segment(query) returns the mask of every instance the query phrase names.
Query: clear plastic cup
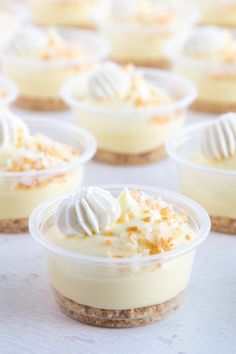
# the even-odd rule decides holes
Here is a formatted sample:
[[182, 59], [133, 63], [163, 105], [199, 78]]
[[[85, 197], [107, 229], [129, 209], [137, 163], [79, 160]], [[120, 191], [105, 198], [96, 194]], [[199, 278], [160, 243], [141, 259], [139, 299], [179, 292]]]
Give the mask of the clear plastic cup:
[[31, 10], [34, 22], [40, 25], [51, 25], [68, 26], [88, 28], [93, 28], [94, 26], [91, 20], [91, 15], [98, 6], [102, 6], [105, 0], [66, 0], [28, 0]]
[[[212, 113], [223, 113], [229, 111], [236, 111], [236, 78], [235, 74], [236, 70], [236, 63], [224, 63], [224, 62], [201, 59], [195, 59], [188, 56], [183, 52], [184, 45], [191, 34], [190, 32], [187, 36], [180, 36], [168, 42], [165, 48], [166, 54], [172, 62], [175, 72], [191, 80], [198, 90], [198, 97], [192, 106], [195, 110]], [[192, 31], [197, 31], [203, 27], [198, 28]]]
[[[174, 206], [177, 210], [187, 212], [188, 216], [188, 221], [195, 234], [194, 238], [171, 251], [156, 255], [125, 258], [112, 258], [89, 256], [64, 249], [54, 244], [46, 237], [56, 231], [55, 220], [55, 214], [59, 205], [68, 195], [44, 203], [35, 209], [30, 218], [29, 226], [33, 238], [42, 245], [51, 283], [57, 303], [65, 314], [79, 321], [92, 325], [104, 327], [133, 327], [152, 323], [164, 319], [179, 307], [182, 302], [188, 285], [197, 248], [205, 239], [209, 233], [210, 223], [208, 215], [199, 205], [187, 198], [175, 193], [152, 187], [140, 186], [134, 186], [156, 198], [161, 198]], [[102, 186], [116, 197], [125, 186]]]
[[40, 171], [10, 172], [0, 171], [0, 232], [5, 233], [19, 233], [28, 231], [28, 219], [30, 214], [35, 207], [47, 198], [54, 197], [75, 190], [81, 186], [83, 175], [84, 165], [91, 159], [95, 152], [96, 148], [96, 143], [94, 138], [86, 131], [78, 128], [71, 124], [67, 124], [60, 122], [56, 123], [43, 118], [24, 119], [33, 135], [39, 133], [49, 137], [74, 148], [79, 152], [79, 156], [71, 162], [65, 163], [58, 167], [45, 169]]
[[19, 99], [17, 101], [17, 105], [24, 108], [35, 110], [60, 110], [68, 108], [60, 99], [60, 90], [63, 83], [70, 78], [79, 73], [91, 71], [98, 62], [106, 57], [109, 51], [108, 43], [99, 35], [94, 32], [74, 29], [58, 28], [57, 30], [60, 36], [67, 41], [75, 44], [79, 43], [88, 51], [88, 55], [77, 59], [58, 59], [46, 60], [39, 58], [28, 58], [24, 56], [20, 56], [12, 55], [5, 50], [2, 55], [2, 72], [7, 76], [17, 83], [20, 93]]
[[114, 107], [85, 102], [79, 98], [86, 90], [86, 85], [90, 74], [80, 75], [66, 82], [61, 91], [61, 96], [65, 103], [72, 108], [75, 121], [81, 126], [92, 132], [98, 141], [98, 150], [96, 156], [97, 160], [113, 164], [141, 164], [148, 163], [159, 160], [165, 156], [164, 144], [167, 138], [183, 126], [187, 107], [192, 103], [196, 96], [196, 91], [190, 82], [180, 77], [167, 72], [154, 69], [139, 69], [145, 79], [158, 87], [164, 89], [173, 101], [172, 103], [163, 105], [142, 108], [137, 106], [133, 108], [124, 106]]
[[192, 127], [186, 129], [170, 139], [167, 143], [167, 151], [169, 156], [177, 163], [180, 179], [181, 192], [196, 201], [204, 207], [211, 216], [213, 231], [236, 234], [236, 171], [216, 168], [211, 166], [204, 165], [198, 162], [197, 157], [199, 154], [202, 134], [209, 122], [202, 124], [198, 124]]
[[165, 54], [164, 47], [167, 41], [179, 34], [188, 32], [199, 20], [199, 14], [195, 7], [188, 6], [180, 7], [179, 5], [176, 12], [184, 17], [180, 20], [169, 24], [163, 23], [155, 24], [124, 22], [115, 22], [110, 19], [108, 14], [101, 16], [95, 14], [94, 19], [97, 26], [107, 39], [111, 47], [111, 58], [123, 64], [132, 63], [139, 66], [148, 67], [168, 68], [171, 64]]
[[0, 107], [7, 106], [11, 105], [16, 99], [19, 91], [17, 87], [12, 81], [5, 77], [1, 76], [0, 77]]

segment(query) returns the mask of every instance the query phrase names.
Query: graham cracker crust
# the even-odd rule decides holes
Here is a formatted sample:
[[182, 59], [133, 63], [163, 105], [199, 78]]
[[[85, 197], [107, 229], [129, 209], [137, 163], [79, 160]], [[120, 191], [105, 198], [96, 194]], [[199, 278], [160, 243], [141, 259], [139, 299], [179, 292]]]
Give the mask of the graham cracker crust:
[[211, 113], [221, 113], [230, 112], [228, 111], [236, 112], [236, 102], [234, 103], [225, 103], [225, 104], [214, 102], [216, 103], [200, 101], [196, 101], [191, 105], [191, 109], [202, 112]]
[[150, 324], [164, 319], [177, 310], [183, 301], [185, 292], [183, 291], [173, 298], [160, 304], [144, 307], [136, 308], [128, 310], [108, 310], [96, 308], [79, 304], [78, 303], [63, 296], [55, 289], [53, 289], [57, 303], [63, 313], [72, 318], [83, 323], [99, 327], [114, 328], [128, 328], [141, 326]]
[[167, 59], [162, 59], [150, 61], [146, 60], [148, 61], [142, 60], [144, 61], [136, 61], [133, 59], [122, 60], [118, 60], [114, 58], [111, 58], [111, 60], [115, 61], [122, 65], [133, 64], [136, 66], [141, 67], [159, 68], [164, 69], [169, 69], [171, 66], [171, 62]]
[[68, 106], [60, 99], [50, 99], [52, 98], [46, 99], [35, 99], [22, 96], [21, 96], [16, 100], [15, 105], [18, 107], [31, 110], [34, 111], [63, 111], [68, 110]]
[[12, 233], [15, 234], [24, 233], [28, 232], [28, 218], [23, 218], [25, 219], [4, 219], [0, 220], [0, 233], [4, 233], [8, 234]]
[[226, 217], [215, 216], [211, 216], [212, 228], [212, 230], [217, 232], [230, 234], [235, 235], [236, 235], [236, 219], [234, 219]]
[[163, 159], [167, 156], [166, 151], [164, 145], [161, 145], [163, 146], [157, 148], [157, 149], [147, 152], [139, 154], [132, 154], [118, 153], [112, 152], [105, 150], [99, 149], [96, 154], [95, 156], [95, 160], [101, 162], [114, 165], [139, 165], [146, 164], [159, 161]]

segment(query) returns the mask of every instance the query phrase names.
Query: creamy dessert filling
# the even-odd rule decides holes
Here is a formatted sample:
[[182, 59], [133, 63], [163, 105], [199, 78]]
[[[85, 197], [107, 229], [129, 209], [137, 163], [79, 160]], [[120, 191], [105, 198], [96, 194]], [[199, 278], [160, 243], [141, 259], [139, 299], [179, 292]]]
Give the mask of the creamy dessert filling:
[[119, 164], [141, 164], [159, 160], [165, 156], [163, 144], [168, 136], [173, 131], [182, 126], [184, 119], [184, 113], [182, 109], [174, 109], [174, 103], [178, 101], [179, 97], [165, 88], [165, 79], [158, 73], [145, 70], [137, 70], [132, 65], [122, 66], [113, 62], [104, 62], [97, 67], [92, 73], [81, 76], [65, 84], [62, 90], [62, 96], [67, 104], [76, 108], [76, 119], [79, 125], [93, 132], [98, 142], [98, 151], [96, 155], [97, 159], [104, 162]]
[[206, 129], [202, 137], [201, 149], [201, 153], [194, 157], [193, 159], [204, 165], [209, 166], [216, 168], [230, 170], [236, 170], [236, 113], [226, 113], [218, 118], [215, 122], [211, 123]]
[[74, 149], [41, 134], [31, 135], [27, 126], [20, 118], [5, 110], [0, 113], [0, 138], [1, 136], [0, 145], [0, 172], [19, 172], [42, 171], [51, 168], [58, 167], [68, 162], [72, 161], [78, 156], [78, 152]]
[[87, 83], [87, 87], [81, 96], [78, 96], [78, 98], [90, 104], [118, 108], [138, 108], [155, 107], [168, 104], [173, 100], [168, 95], [165, 90], [161, 88], [149, 81], [131, 65], [122, 66], [112, 62], [106, 62], [91, 74]]
[[186, 167], [181, 170], [181, 179], [182, 189], [184, 193], [204, 206], [211, 216], [213, 229], [219, 232], [236, 234], [236, 207], [235, 209], [236, 196], [235, 192], [236, 188], [236, 182], [234, 174], [236, 170], [236, 113], [226, 113], [221, 116], [210, 123], [205, 128], [199, 138], [199, 147], [195, 151], [191, 153], [190, 160], [197, 168]]
[[180, 22], [182, 18], [182, 14], [175, 8], [167, 4], [162, 3], [151, 0], [111, 0], [108, 13], [108, 19], [112, 22], [118, 23], [122, 23], [152, 25], [163, 25], [173, 23]]
[[65, 38], [61, 36], [59, 32], [54, 28], [44, 31], [37, 28], [29, 27], [21, 30], [9, 44], [5, 49], [5, 53], [10, 56], [19, 59], [38, 60], [42, 61], [49, 62], [53, 60], [64, 60], [68, 61], [83, 58], [90, 54], [88, 49], [83, 45], [77, 41], [69, 41]]
[[[95, 187], [89, 187], [65, 198], [58, 206], [45, 236], [49, 242], [63, 251], [69, 251], [78, 256], [88, 256], [88, 261], [75, 261], [71, 258], [54, 256], [52, 252], [46, 252], [46, 256], [51, 282], [62, 310], [68, 314], [68, 310], [73, 310], [78, 319], [82, 319], [81, 308], [86, 319], [86, 313], [90, 308], [90, 317], [84, 321], [89, 323], [89, 318], [96, 318], [99, 309], [109, 309], [111, 321], [118, 321], [123, 317], [120, 311], [128, 310], [127, 317], [134, 326], [137, 317], [149, 322], [165, 317], [166, 312], [171, 312], [178, 307], [177, 303], [188, 284], [195, 252], [193, 251], [165, 262], [150, 262], [138, 263], [144, 257], [152, 257], [180, 249], [191, 244], [196, 236], [196, 230], [194, 224], [186, 213], [178, 210], [169, 203], [157, 197], [156, 198], [135, 189], [131, 190], [126, 188], [116, 197], [106, 190]], [[129, 260], [128, 264], [123, 266], [112, 262], [121, 260]], [[100, 265], [96, 263], [96, 257], [102, 258], [107, 265]], [[102, 323], [106, 318], [97, 318]], [[145, 293], [141, 289], [148, 289]]]
[[228, 30], [216, 27], [212, 27], [201, 27], [192, 32], [192, 33], [186, 41], [183, 47], [182, 52], [183, 56], [190, 57], [188, 58], [194, 59], [200, 63], [203, 61], [208, 61], [222, 63], [236, 63], [236, 41], [232, 33]]
[[116, 200], [109, 192], [98, 188], [91, 187], [80, 192], [74, 196], [67, 199], [60, 205], [56, 215], [56, 227], [61, 232], [52, 232], [48, 237], [52, 242], [67, 250], [74, 251], [92, 256], [96, 256], [112, 258], [138, 257], [157, 254], [170, 251], [183, 244], [189, 241], [194, 237], [194, 233], [188, 222], [187, 215], [178, 211], [171, 205], [160, 199], [156, 199], [142, 192], [135, 190], [124, 189]]
[[0, 111], [0, 216], [0, 232], [8, 232], [12, 231], [17, 232], [15, 225], [19, 226], [21, 232], [21, 220], [24, 225], [25, 232], [27, 228], [27, 220], [34, 207], [47, 198], [78, 188], [82, 175], [82, 171], [80, 167], [64, 172], [56, 172], [57, 169], [75, 161], [79, 157], [79, 152], [73, 148], [41, 134], [33, 134], [25, 123], [18, 117], [4, 109]]

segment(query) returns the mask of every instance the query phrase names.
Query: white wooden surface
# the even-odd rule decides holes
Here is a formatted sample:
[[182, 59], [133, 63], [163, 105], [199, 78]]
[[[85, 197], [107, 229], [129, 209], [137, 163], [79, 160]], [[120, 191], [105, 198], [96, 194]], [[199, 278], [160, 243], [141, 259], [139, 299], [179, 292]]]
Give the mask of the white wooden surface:
[[[0, 235], [0, 354], [144, 354], [236, 354], [236, 237], [223, 235], [211, 234], [198, 252], [185, 302], [181, 309], [165, 321], [142, 328], [115, 330], [90, 327], [76, 322], [60, 313], [54, 301], [48, 280], [41, 249], [29, 235], [7, 236]], [[167, 160], [158, 165], [124, 168], [97, 164], [93, 162], [88, 165], [85, 176], [85, 185], [108, 183], [133, 183], [157, 186], [174, 190], [178, 190], [177, 176], [174, 164]], [[69, 119], [68, 115], [49, 115], [51, 119]]]

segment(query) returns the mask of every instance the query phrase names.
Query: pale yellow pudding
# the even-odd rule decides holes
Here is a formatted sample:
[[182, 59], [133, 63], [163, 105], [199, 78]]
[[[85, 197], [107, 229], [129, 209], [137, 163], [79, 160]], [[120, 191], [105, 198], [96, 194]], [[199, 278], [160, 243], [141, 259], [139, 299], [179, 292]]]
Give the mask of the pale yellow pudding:
[[128, 63], [132, 63], [136, 65], [156, 67], [168, 67], [169, 63], [163, 49], [168, 40], [181, 33], [183, 34], [196, 23], [198, 16], [195, 11], [188, 9], [188, 7], [182, 7], [172, 6], [159, 1], [145, 0], [111, 0], [104, 16], [96, 16], [96, 23], [108, 40], [111, 46], [111, 58], [123, 64]]
[[[150, 195], [143, 191], [133, 190], [125, 188], [118, 193], [115, 187], [113, 194], [107, 190], [95, 187], [91, 187], [65, 197], [50, 206], [50, 210], [55, 212], [48, 217], [46, 209], [42, 208], [44, 221], [41, 226], [45, 241], [52, 251], [45, 250], [46, 259], [50, 280], [58, 302], [63, 312], [76, 319], [89, 324], [107, 327], [130, 327], [150, 323], [165, 318], [179, 306], [182, 300], [184, 292], [188, 285], [195, 254], [194, 244], [199, 236], [199, 230], [189, 210], [190, 215], [184, 210], [184, 206], [177, 208], [163, 199], [160, 193], [152, 191]], [[202, 230], [205, 238], [209, 228], [209, 219], [203, 212], [205, 224]], [[31, 218], [30, 226], [33, 237], [35, 232], [35, 219], [37, 212], [36, 210]]]
[[[184, 143], [179, 145], [179, 150], [170, 152], [171, 156], [178, 161], [180, 169], [181, 185], [182, 192], [199, 203], [207, 210], [211, 217], [212, 221], [212, 226], [215, 231], [236, 234], [236, 113], [229, 113], [223, 115], [218, 119], [212, 122], [207, 123], [207, 125], [191, 131], [186, 132], [186, 141], [182, 138]], [[188, 152], [186, 157], [185, 152]]]
[[234, 0], [218, 0], [217, 2], [213, 1], [205, 3], [205, 6], [203, 6], [203, 14], [202, 23], [206, 24], [217, 25], [223, 26], [236, 27], [236, 1]]
[[[27, 231], [28, 227], [27, 221], [30, 214], [35, 207], [41, 202], [48, 198], [57, 196], [75, 189], [79, 187], [81, 183], [83, 174], [83, 167], [81, 158], [84, 153], [81, 149], [80, 143], [87, 137], [80, 136], [80, 132], [63, 124], [53, 128], [50, 123], [43, 120], [36, 121], [32, 124], [33, 128], [31, 132], [26, 124], [19, 118], [5, 110], [0, 110], [0, 232], [7, 233], [14, 233]], [[46, 126], [42, 130], [48, 131], [48, 134], [54, 136], [53, 130], [60, 133], [59, 139], [65, 135], [64, 139], [68, 139], [68, 134], [71, 134], [70, 138], [75, 147], [60, 142], [54, 139], [39, 133], [40, 129], [35, 132], [35, 123], [37, 128], [40, 123]], [[91, 150], [87, 159], [94, 153], [93, 141], [91, 139]], [[76, 137], [72, 136], [78, 133]]]
[[89, 28], [94, 28], [93, 22], [91, 19], [93, 13], [99, 6], [103, 6], [106, 0], [27, 0], [31, 8], [33, 19], [37, 24], [42, 25], [51, 25], [74, 26]]
[[[62, 90], [62, 97], [68, 105], [75, 109], [75, 118], [78, 124], [91, 131], [95, 136], [98, 142], [97, 159], [110, 163], [123, 164], [130, 164], [147, 163], [162, 158], [164, 152], [163, 145], [168, 136], [183, 126], [185, 114], [185, 109], [195, 98], [195, 91], [189, 83], [165, 73], [147, 69], [140, 71], [131, 66], [123, 66], [110, 62], [104, 62], [90, 75], [81, 75], [65, 84]], [[173, 90], [168, 89], [172, 84]]]
[[107, 51], [106, 43], [101, 39], [99, 35], [84, 31], [70, 30], [43, 30], [32, 27], [28, 27], [21, 30], [6, 47], [3, 54], [3, 62], [2, 69], [3, 73], [17, 83], [20, 91], [20, 95], [17, 104], [22, 107], [37, 110], [58, 110], [67, 108], [64, 103], [60, 100], [59, 94], [62, 84], [69, 78], [78, 73], [84, 72], [92, 70], [95, 64], [106, 55]]
[[236, 74], [235, 70], [236, 60], [236, 40], [232, 32], [225, 29], [214, 27], [201, 27], [192, 31], [186, 39], [170, 42], [167, 47], [167, 51], [174, 64], [176, 72], [192, 80], [198, 90], [198, 98], [193, 107], [199, 110], [210, 112], [223, 112], [231, 110], [234, 111], [236, 107]]

